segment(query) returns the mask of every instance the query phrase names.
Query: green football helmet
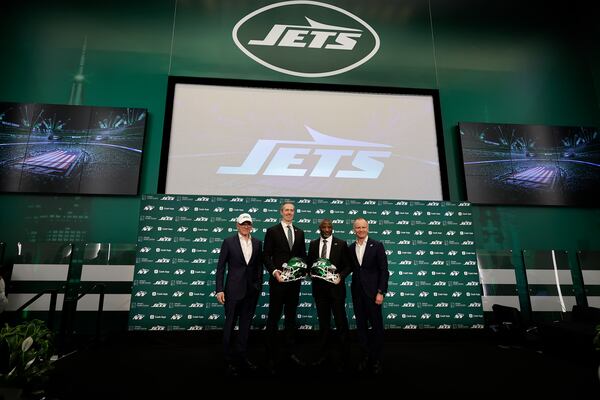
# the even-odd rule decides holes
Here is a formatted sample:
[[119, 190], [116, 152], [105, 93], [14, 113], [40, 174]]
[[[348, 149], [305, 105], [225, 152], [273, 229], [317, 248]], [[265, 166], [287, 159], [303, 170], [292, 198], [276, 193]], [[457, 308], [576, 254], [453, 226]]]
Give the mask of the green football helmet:
[[283, 270], [281, 276], [285, 282], [289, 282], [296, 281], [302, 279], [307, 275], [308, 269], [306, 264], [301, 258], [297, 257], [293, 257], [286, 263], [282, 264]]
[[337, 268], [328, 259], [324, 258], [320, 258], [315, 261], [311, 267], [310, 273], [311, 277], [321, 279], [332, 283], [336, 283], [340, 278], [337, 272]]

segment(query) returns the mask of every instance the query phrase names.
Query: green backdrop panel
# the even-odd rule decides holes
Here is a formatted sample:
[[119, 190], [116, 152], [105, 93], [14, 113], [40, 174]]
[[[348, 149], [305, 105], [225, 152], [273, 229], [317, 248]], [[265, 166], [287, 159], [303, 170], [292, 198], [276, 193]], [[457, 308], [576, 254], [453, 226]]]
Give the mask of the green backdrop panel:
[[[483, 328], [483, 316], [476, 260], [471, 205], [467, 203], [309, 198], [291, 198], [296, 204], [295, 224], [305, 231], [307, 242], [318, 237], [318, 225], [321, 219], [328, 218], [333, 222], [335, 235], [349, 242], [353, 240], [352, 221], [357, 217], [365, 217], [369, 223], [370, 236], [383, 242], [388, 256], [390, 275], [389, 289], [384, 307], [386, 327], [407, 329], [428, 328]], [[235, 219], [241, 212], [249, 212], [254, 218], [254, 236], [262, 240], [267, 228], [280, 220], [279, 207], [283, 199], [272, 197], [237, 197], [221, 196], [145, 195], [142, 200], [136, 265], [129, 325], [131, 330], [166, 330], [221, 329], [224, 321], [223, 307], [215, 300], [215, 272], [222, 240], [236, 233]], [[302, 282], [298, 316], [299, 329], [316, 329], [318, 325], [309, 279]], [[258, 330], [265, 326], [268, 309], [268, 282], [265, 282], [253, 324]], [[353, 327], [353, 312], [348, 289], [347, 310]]]

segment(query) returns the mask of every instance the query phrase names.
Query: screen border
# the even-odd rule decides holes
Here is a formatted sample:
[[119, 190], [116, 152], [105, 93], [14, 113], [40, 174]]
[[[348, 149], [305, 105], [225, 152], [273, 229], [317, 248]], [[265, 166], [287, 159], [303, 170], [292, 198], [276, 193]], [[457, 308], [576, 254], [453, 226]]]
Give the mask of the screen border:
[[169, 76], [165, 109], [165, 113], [159, 171], [159, 176], [157, 194], [165, 194], [168, 163], [171, 135], [171, 130], [176, 86], [180, 84], [203, 85], [258, 88], [271, 89], [281, 89], [312, 91], [349, 92], [358, 93], [425, 96], [429, 96], [433, 102], [438, 158], [440, 173], [440, 182], [442, 193], [442, 201], [449, 201], [449, 190], [444, 138], [442, 126], [441, 109], [439, 95], [439, 91], [434, 89], [402, 88], [390, 87], [334, 84], [293, 82], [282, 82], [254, 80], [175, 76]]

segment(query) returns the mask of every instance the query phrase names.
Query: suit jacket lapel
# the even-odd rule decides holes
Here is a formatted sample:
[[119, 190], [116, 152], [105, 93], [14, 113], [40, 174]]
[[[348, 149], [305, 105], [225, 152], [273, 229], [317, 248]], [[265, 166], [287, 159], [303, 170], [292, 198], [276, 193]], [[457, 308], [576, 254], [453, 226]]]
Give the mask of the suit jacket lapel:
[[369, 239], [368, 239], [365, 245], [365, 249], [363, 255], [363, 265], [365, 265], [365, 260], [366, 262], [367, 258], [371, 251], [371, 248], [373, 244], [371, 240]]
[[252, 264], [257, 253], [257, 246], [256, 239], [252, 238], [251, 237], [252, 252], [251, 257], [248, 263], [246, 264], [248, 265]]
[[280, 222], [277, 229], [279, 233], [281, 241], [282, 240], [289, 248], [287, 237], [287, 231], [286, 233], [283, 227], [283, 226], [280, 220]]
[[334, 259], [337, 260], [338, 258], [337, 259], [339, 252], [340, 246], [339, 246], [337, 238], [331, 236], [330, 245], [330, 259]]
[[[238, 236], [234, 238], [234, 240], [236, 244], [236, 248], [241, 256], [242, 262], [246, 265], [247, 265], [241, 245], [240, 239], [238, 234]], [[253, 253], [254, 255], [254, 250]]]
[[[353, 261], [356, 266], [360, 266], [360, 264], [358, 261], [358, 259], [356, 253], [356, 242], [352, 242], [354, 243], [350, 244], [349, 249]], [[363, 261], [364, 259], [364, 254], [363, 256]]]

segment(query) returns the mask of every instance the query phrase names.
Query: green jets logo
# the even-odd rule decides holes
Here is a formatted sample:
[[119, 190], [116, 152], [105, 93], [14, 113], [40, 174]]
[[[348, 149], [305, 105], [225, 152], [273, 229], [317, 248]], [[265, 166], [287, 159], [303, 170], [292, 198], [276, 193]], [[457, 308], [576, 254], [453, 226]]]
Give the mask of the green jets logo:
[[377, 33], [366, 22], [349, 12], [333, 5], [312, 1], [286, 1], [265, 6], [243, 17], [233, 28], [232, 36], [235, 43], [246, 55], [263, 66], [282, 73], [302, 77], [324, 77], [344, 73], [365, 63], [377, 53], [380, 43]]

